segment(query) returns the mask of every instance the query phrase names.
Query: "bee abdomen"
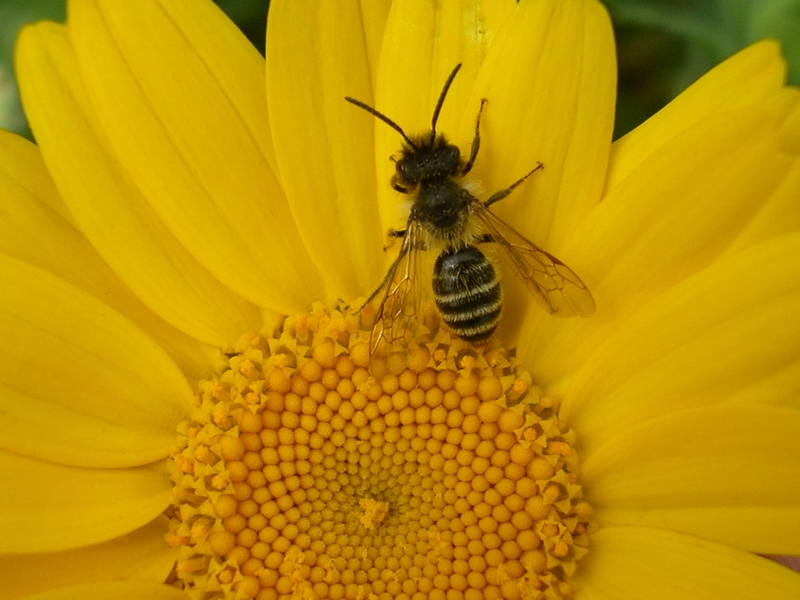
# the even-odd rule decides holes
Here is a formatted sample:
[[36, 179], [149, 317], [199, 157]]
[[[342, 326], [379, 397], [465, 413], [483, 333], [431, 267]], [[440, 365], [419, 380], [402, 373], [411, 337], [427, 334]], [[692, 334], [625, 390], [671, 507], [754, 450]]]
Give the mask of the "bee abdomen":
[[460, 250], [446, 250], [438, 257], [434, 267], [433, 286], [435, 301], [443, 320], [458, 337], [472, 343], [481, 343], [486, 341], [497, 327], [502, 306], [502, 294], [494, 266], [488, 258], [473, 245]]

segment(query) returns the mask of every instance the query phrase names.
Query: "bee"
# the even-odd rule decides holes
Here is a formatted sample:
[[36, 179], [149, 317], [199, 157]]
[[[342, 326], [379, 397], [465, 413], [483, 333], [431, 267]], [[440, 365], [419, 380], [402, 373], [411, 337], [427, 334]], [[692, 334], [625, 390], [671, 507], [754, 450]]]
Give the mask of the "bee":
[[433, 113], [430, 131], [410, 137], [392, 120], [369, 105], [350, 97], [345, 100], [366, 111], [396, 130], [404, 142], [398, 158], [392, 157], [397, 168], [391, 179], [391, 187], [399, 193], [414, 195], [405, 230], [389, 230], [389, 237], [402, 238], [400, 251], [383, 280], [361, 307], [367, 306], [385, 289], [374, 322], [369, 349], [373, 355], [380, 346], [405, 339], [419, 308], [419, 251], [437, 247], [442, 249], [434, 265], [432, 285], [435, 303], [443, 321], [456, 336], [475, 345], [486, 343], [497, 328], [502, 310], [502, 292], [494, 264], [477, 246], [486, 243], [495, 243], [506, 251], [515, 270], [539, 305], [548, 312], [560, 316], [591, 316], [596, 309], [592, 295], [577, 275], [563, 263], [528, 240], [490, 210], [491, 206], [504, 198], [544, 165], [537, 163], [532, 170], [506, 188], [496, 192], [483, 202], [474, 196], [463, 181], [474, 165], [480, 148], [480, 119], [487, 100], [481, 100], [469, 156], [464, 159], [459, 148], [436, 130], [438, 118], [449, 89], [461, 66], [457, 64], [443, 86]]

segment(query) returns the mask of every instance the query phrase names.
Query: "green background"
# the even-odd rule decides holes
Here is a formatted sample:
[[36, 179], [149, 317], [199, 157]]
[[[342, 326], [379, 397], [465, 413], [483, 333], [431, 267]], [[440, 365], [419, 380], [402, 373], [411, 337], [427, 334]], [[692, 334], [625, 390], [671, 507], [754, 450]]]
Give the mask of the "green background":
[[[654, 113], [694, 80], [724, 59], [752, 42], [768, 37], [779, 38], [789, 64], [789, 83], [800, 84], [800, 0], [605, 0], [615, 25], [620, 69], [616, 137], [625, 133]], [[13, 45], [17, 32], [23, 24], [45, 18], [60, 21], [65, 19], [65, 0], [0, 0], [0, 127], [31, 137], [20, 108], [13, 73]], [[217, 4], [235, 21], [263, 54], [268, 0], [217, 0]]]

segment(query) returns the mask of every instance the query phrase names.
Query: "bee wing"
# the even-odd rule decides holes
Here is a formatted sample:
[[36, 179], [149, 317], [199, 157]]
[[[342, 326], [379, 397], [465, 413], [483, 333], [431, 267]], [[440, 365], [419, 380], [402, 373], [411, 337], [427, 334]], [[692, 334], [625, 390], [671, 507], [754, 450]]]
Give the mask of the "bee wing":
[[419, 252], [422, 248], [421, 231], [418, 223], [411, 221], [408, 225], [399, 254], [389, 271], [386, 280], [386, 289], [377, 312], [370, 339], [370, 353], [374, 355], [380, 347], [391, 350], [396, 341], [407, 342], [410, 336], [420, 302], [420, 287], [417, 283], [419, 268]]
[[558, 259], [532, 243], [479, 202], [474, 202], [474, 214], [482, 223], [494, 242], [503, 247], [509, 256], [517, 274], [523, 280], [536, 301], [543, 309], [558, 316], [591, 316], [595, 311], [594, 299], [585, 285], [575, 273]]

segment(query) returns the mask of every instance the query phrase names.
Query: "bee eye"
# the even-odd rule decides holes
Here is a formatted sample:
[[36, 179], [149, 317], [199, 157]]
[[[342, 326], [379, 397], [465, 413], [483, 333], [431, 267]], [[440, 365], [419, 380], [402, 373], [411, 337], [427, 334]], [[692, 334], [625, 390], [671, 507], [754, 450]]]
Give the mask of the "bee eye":
[[419, 170], [417, 165], [410, 162], [404, 158], [397, 161], [396, 166], [397, 175], [405, 182], [411, 185], [416, 184], [419, 180]]

